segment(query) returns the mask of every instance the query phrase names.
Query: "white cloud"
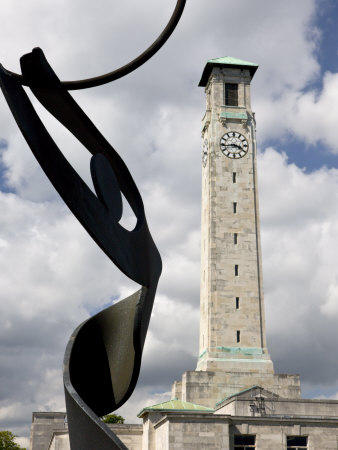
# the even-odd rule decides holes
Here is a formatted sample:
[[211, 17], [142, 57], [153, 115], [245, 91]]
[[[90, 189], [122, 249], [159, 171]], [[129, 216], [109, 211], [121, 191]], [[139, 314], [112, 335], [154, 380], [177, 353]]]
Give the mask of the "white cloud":
[[330, 317], [337, 317], [338, 313], [338, 285], [337, 281], [334, 282], [329, 284], [328, 288], [327, 289], [327, 297], [325, 302], [321, 307], [321, 312], [326, 315]]
[[304, 141], [309, 144], [324, 144], [330, 148], [334, 153], [338, 153], [338, 135], [337, 126], [338, 114], [336, 106], [338, 103], [338, 74], [335, 74], [327, 72], [323, 78], [323, 87], [321, 91], [310, 91], [298, 97], [289, 116], [289, 127], [293, 134]]
[[322, 146], [327, 149], [336, 154], [338, 153], [338, 133], [336, 124], [338, 119], [338, 114], [336, 106], [338, 103], [338, 74], [328, 72], [323, 75], [323, 83], [321, 88], [314, 88], [305, 91], [303, 90], [287, 89], [283, 92], [283, 96], [275, 99], [261, 97], [256, 108], [259, 123], [263, 125], [259, 132], [259, 136], [261, 140], [272, 138], [286, 139], [290, 135], [304, 142], [305, 146], [316, 146], [308, 149], [309, 152], [320, 151]]
[[277, 224], [282, 224], [286, 227], [293, 226], [295, 222], [302, 226], [307, 225], [315, 224], [318, 219], [323, 220], [331, 217], [335, 214], [337, 197], [338, 183], [338, 169], [328, 169], [324, 167], [307, 175], [304, 169], [299, 168], [294, 164], [288, 164], [287, 157], [285, 153], [281, 155], [271, 148], [267, 148], [264, 153], [260, 161], [259, 174], [259, 186], [262, 192], [260, 200], [266, 202], [269, 206], [264, 213], [264, 221], [269, 225]]
[[19, 446], [24, 448], [28, 448], [30, 444], [30, 440], [28, 438], [18, 437], [13, 440], [19, 445]]
[[321, 382], [333, 383], [336, 378], [337, 368], [330, 355], [335, 351], [337, 337], [336, 330], [337, 299], [334, 284], [338, 277], [336, 250], [338, 243], [338, 211], [336, 207], [338, 187], [338, 170], [324, 168], [308, 174], [294, 165], [288, 165], [285, 155], [279, 154], [270, 148], [260, 156], [259, 172], [262, 231], [263, 265], [266, 307], [266, 316], [268, 335], [268, 345], [278, 370], [294, 372], [300, 372], [304, 381], [311, 385]]

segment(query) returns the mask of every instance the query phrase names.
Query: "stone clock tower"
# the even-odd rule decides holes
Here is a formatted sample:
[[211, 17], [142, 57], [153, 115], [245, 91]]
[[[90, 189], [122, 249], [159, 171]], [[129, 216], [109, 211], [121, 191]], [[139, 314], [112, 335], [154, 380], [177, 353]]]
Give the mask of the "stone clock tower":
[[202, 207], [201, 252], [200, 329], [199, 357], [196, 370], [183, 373], [182, 381], [173, 384], [173, 397], [213, 408], [217, 402], [244, 389], [258, 385], [283, 397], [300, 398], [300, 381], [297, 375], [279, 375], [274, 373], [273, 364], [267, 349], [265, 325], [258, 198], [256, 155], [255, 118], [251, 108], [250, 84], [259, 65], [229, 57], [225, 57], [207, 61], [199, 86], [205, 87], [206, 101], [206, 111], [202, 123]]
[[199, 85], [205, 87], [206, 97], [206, 111], [202, 127], [203, 148], [202, 157], [202, 219], [201, 242], [201, 297], [200, 354], [196, 370], [247, 370], [247, 368], [273, 372], [273, 366], [266, 345], [259, 223], [256, 158], [255, 122], [250, 100], [250, 84], [258, 65], [232, 58], [226, 57], [209, 61], [206, 66]]

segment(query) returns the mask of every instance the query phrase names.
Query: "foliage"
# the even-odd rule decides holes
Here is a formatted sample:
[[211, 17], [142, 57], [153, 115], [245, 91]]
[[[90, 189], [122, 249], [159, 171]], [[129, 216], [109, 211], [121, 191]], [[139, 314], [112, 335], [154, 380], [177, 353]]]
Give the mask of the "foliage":
[[25, 449], [24, 449], [14, 442], [15, 437], [16, 437], [12, 432], [8, 431], [4, 430], [6, 431], [0, 431], [0, 450], [27, 450]]
[[104, 423], [117, 424], [124, 424], [125, 419], [122, 416], [114, 414], [110, 414], [103, 416], [103, 418], [102, 419]]

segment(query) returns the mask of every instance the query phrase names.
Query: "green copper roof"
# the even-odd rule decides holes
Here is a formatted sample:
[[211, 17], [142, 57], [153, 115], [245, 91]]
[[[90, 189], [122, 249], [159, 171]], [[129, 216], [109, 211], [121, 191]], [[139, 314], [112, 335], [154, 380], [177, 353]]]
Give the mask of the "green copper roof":
[[211, 408], [206, 407], [201, 405], [197, 405], [192, 403], [176, 399], [169, 400], [171, 401], [158, 404], [148, 407], [144, 408], [138, 415], [138, 417], [142, 417], [144, 413], [154, 411], [185, 411], [190, 412], [194, 411], [199, 412], [211, 412], [215, 411]]
[[252, 66], [258, 68], [258, 64], [246, 61], [240, 59], [227, 56], [219, 58], [209, 60], [208, 63], [216, 63], [226, 65], [246, 66]]
[[250, 73], [251, 77], [253, 77], [258, 67], [258, 64], [251, 62], [246, 61], [228, 56], [223, 57], [209, 60], [206, 65], [203, 72], [199, 85], [203, 87], [207, 84], [209, 77], [213, 67], [222, 67], [235, 68], [248, 69]]

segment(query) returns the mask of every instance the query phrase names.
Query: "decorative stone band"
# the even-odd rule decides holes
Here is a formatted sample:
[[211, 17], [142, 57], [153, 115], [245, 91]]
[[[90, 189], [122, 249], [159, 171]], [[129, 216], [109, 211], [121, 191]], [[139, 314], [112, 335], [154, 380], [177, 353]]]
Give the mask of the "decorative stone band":
[[255, 372], [274, 373], [273, 364], [271, 358], [266, 349], [256, 348], [228, 348], [217, 347], [213, 348], [209, 348], [200, 355], [197, 365], [197, 370], [208, 371]]
[[[244, 347], [230, 347], [220, 346], [218, 347], [209, 349], [209, 353], [210, 352], [213, 353], [217, 352], [218, 353], [220, 352], [229, 354], [234, 355], [263, 355], [264, 353], [263, 349], [261, 348], [249, 347], [250, 348]], [[208, 350], [208, 349], [205, 349], [198, 358], [202, 358]]]
[[248, 116], [246, 112], [221, 112], [219, 118], [219, 119], [223, 126], [226, 126], [227, 124], [227, 120], [232, 119], [233, 121], [233, 119], [241, 121], [242, 125], [245, 127], [247, 126], [248, 118]]
[[226, 347], [222, 346], [220, 347], [216, 347], [217, 351], [220, 351], [233, 354], [255, 355], [261, 355], [264, 353], [262, 348], [254, 348], [248, 347], [250, 348], [242, 347]]
[[246, 112], [237, 112], [239, 113], [233, 112], [221, 112], [220, 115], [220, 119], [234, 119], [247, 120], [248, 118], [248, 116]]

